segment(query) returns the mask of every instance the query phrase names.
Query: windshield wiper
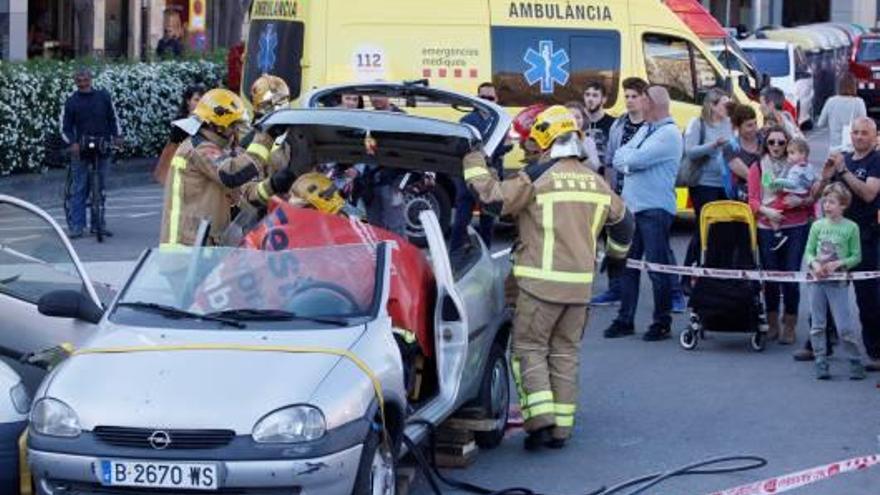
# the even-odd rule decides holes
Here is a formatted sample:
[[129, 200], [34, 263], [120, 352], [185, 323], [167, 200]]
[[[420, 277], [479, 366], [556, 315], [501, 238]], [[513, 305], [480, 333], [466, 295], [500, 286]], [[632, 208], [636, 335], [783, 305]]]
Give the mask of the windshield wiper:
[[349, 319], [344, 317], [320, 316], [304, 315], [284, 310], [272, 309], [237, 309], [233, 310], [227, 310], [208, 314], [213, 317], [230, 318], [237, 320], [266, 321], [284, 321], [305, 320], [323, 324], [338, 326], [346, 326], [350, 325]]
[[236, 319], [220, 315], [195, 313], [171, 306], [156, 303], [137, 301], [133, 302], [121, 302], [116, 305], [119, 307], [125, 307], [148, 310], [161, 314], [170, 318], [181, 318], [196, 319], [217, 322], [237, 328], [242, 329], [247, 325]]

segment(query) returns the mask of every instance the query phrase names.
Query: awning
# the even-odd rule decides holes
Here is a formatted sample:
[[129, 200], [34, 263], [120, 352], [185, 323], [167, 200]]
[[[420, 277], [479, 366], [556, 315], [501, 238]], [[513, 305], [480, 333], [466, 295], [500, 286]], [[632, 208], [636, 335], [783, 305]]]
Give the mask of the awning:
[[665, 4], [681, 19], [689, 26], [700, 39], [711, 39], [726, 38], [728, 35], [721, 24], [704, 8], [698, 0], [664, 0]]

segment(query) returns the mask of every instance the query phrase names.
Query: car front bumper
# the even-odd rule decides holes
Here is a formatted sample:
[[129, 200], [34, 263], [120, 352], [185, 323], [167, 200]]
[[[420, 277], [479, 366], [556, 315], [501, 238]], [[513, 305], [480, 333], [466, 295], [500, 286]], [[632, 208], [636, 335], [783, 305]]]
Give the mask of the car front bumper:
[[[349, 495], [353, 488], [363, 446], [357, 445], [326, 456], [304, 459], [225, 461], [218, 461], [220, 468], [219, 489], [213, 493], [230, 493], [248, 495], [289, 495], [332, 494]], [[113, 488], [102, 485], [99, 470], [101, 458], [94, 456], [47, 452], [29, 449], [28, 459], [31, 470], [42, 490], [49, 495], [60, 494], [114, 494]], [[119, 488], [118, 494], [139, 493], [168, 494], [168, 490]], [[168, 463], [174, 460], [169, 454]]]

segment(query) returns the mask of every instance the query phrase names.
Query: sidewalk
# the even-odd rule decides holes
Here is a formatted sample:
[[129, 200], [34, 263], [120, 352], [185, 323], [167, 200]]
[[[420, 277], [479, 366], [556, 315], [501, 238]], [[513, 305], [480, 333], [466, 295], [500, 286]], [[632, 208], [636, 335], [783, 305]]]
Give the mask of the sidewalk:
[[[51, 169], [44, 173], [20, 174], [0, 177], [0, 194], [5, 194], [17, 197], [43, 206], [61, 204], [66, 180], [67, 169]], [[108, 171], [107, 180], [105, 186], [107, 190], [143, 185], [153, 183], [152, 172], [158, 158], [138, 158], [119, 160], [113, 163]]]

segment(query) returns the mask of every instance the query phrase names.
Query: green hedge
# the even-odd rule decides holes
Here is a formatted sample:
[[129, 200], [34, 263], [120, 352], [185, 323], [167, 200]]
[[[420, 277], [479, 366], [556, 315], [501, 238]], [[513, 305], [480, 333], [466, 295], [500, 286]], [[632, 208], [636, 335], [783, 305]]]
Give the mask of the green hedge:
[[[72, 77], [76, 68], [85, 65], [83, 61], [68, 62], [40, 61], [21, 63], [0, 62], [0, 175], [22, 172], [40, 171], [47, 167], [60, 165], [60, 124], [59, 119], [64, 102], [75, 89]], [[213, 56], [205, 60], [166, 61], [153, 63], [127, 62], [104, 63], [86, 62], [95, 72], [94, 86], [110, 91], [125, 138], [121, 156], [156, 156], [166, 141], [169, 130], [169, 122], [176, 115], [185, 87], [199, 82], [210, 88], [219, 85], [224, 79], [226, 70], [222, 57]]]

